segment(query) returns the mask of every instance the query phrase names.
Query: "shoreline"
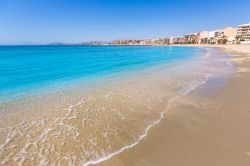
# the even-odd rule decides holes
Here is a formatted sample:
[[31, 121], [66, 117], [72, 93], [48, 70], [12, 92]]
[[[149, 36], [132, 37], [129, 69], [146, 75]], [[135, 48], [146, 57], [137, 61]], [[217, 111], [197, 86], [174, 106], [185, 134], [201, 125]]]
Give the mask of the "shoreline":
[[[140, 78], [140, 79], [136, 81], [131, 80], [121, 85], [116, 85], [119, 87], [109, 87], [112, 89], [108, 89], [101, 91], [97, 91], [90, 96], [86, 96], [86, 98], [79, 98], [78, 103], [76, 103], [65, 108], [64, 108], [60, 105], [63, 103], [58, 103], [58, 105], [61, 106], [54, 111], [50, 110], [52, 111], [45, 112], [44, 116], [37, 110], [39, 107], [32, 112], [32, 116], [30, 118], [31, 122], [31, 126], [25, 122], [21, 124], [20, 129], [18, 129], [21, 133], [23, 129], [24, 126], [24, 128], [28, 127], [29, 133], [30, 131], [32, 135], [32, 130], [29, 129], [36, 127], [38, 133], [34, 135], [35, 136], [34, 138], [38, 136], [40, 139], [40, 135], [36, 135], [43, 130], [45, 131], [40, 134], [46, 139], [44, 140], [52, 140], [48, 142], [46, 141], [48, 145], [44, 144], [45, 146], [49, 146], [49, 150], [50, 149], [54, 147], [50, 145], [61, 143], [60, 142], [66, 143], [66, 146], [62, 145], [63, 150], [62, 152], [74, 150], [72, 153], [73, 155], [77, 148], [82, 148], [78, 151], [83, 151], [84, 154], [86, 149], [86, 144], [84, 143], [83, 146], [79, 147], [77, 141], [84, 142], [86, 142], [88, 139], [88, 135], [84, 134], [86, 133], [85, 124], [86, 126], [86, 119], [85, 116], [89, 117], [89, 115], [93, 116], [93, 115], [97, 117], [97, 112], [100, 117], [102, 121], [99, 122], [97, 121], [101, 125], [98, 127], [99, 126], [94, 126], [93, 130], [97, 130], [95, 131], [99, 133], [98, 128], [101, 128], [106, 129], [105, 124], [103, 127], [100, 122], [108, 120], [106, 116], [109, 116], [113, 122], [113, 116], [115, 116], [117, 120], [114, 121], [116, 125], [114, 125], [114, 128], [117, 124], [119, 126], [121, 125], [123, 120], [124, 120], [124, 115], [127, 116], [128, 120], [135, 118], [134, 114], [135, 115], [139, 116], [138, 119], [141, 115], [141, 118], [146, 118], [146, 121], [142, 122], [138, 121], [127, 121], [129, 122], [124, 121], [124, 125], [120, 127], [126, 126], [126, 128], [120, 128], [122, 129], [120, 135], [118, 135], [118, 140], [116, 140], [117, 135], [113, 135], [111, 140], [114, 140], [111, 142], [119, 141], [119, 139], [126, 141], [128, 138], [127, 142], [128, 141], [121, 149], [117, 151], [113, 151], [112, 153], [108, 153], [104, 156], [99, 156], [102, 158], [97, 158], [94, 160], [89, 160], [87, 163], [76, 160], [79, 162], [84, 165], [89, 165], [98, 163], [102, 164], [109, 163], [108, 165], [124, 165], [123, 162], [126, 163], [126, 161], [124, 161], [118, 164], [113, 162], [117, 160], [120, 156], [122, 156], [128, 152], [132, 151], [143, 145], [144, 141], [150, 139], [151, 139], [150, 133], [162, 126], [162, 122], [164, 124], [166, 120], [165, 118], [170, 114], [172, 114], [172, 107], [176, 107], [180, 105], [180, 106], [184, 103], [179, 103], [179, 101], [177, 101], [177, 105], [176, 106], [175, 102], [171, 102], [171, 106], [166, 102], [169, 101], [176, 100], [171, 98], [179, 94], [177, 93], [176, 95], [176, 88], [180, 89], [177, 91], [182, 90], [183, 95], [185, 95], [183, 97], [177, 97], [180, 98], [183, 102], [182, 98], [186, 99], [185, 94], [189, 96], [189, 92], [193, 91], [195, 88], [195, 91], [191, 93], [191, 95], [196, 93], [196, 87], [199, 91], [199, 86], [204, 84], [208, 79], [202, 78], [202, 80], [200, 79], [201, 73], [203, 78], [205, 71], [210, 72], [208, 73], [212, 72], [208, 69], [214, 69], [207, 66], [213, 66], [213, 63], [216, 69], [220, 69], [224, 70], [226, 68], [217, 68], [218, 64], [221, 64], [221, 60], [230, 61], [228, 60], [230, 59], [217, 56], [217, 57], [213, 55], [224, 55], [221, 51], [214, 49], [210, 49], [213, 50], [212, 52], [208, 51], [200, 60], [194, 61], [197, 63], [195, 63], [189, 67], [188, 66], [190, 65], [186, 64], [185, 66], [188, 70], [184, 70], [185, 72], [180, 75], [173, 80], [167, 80], [165, 79], [169, 77], [168, 76], [164, 76], [164, 72], [166, 75], [166, 72], [174, 73], [178, 74], [179, 67], [177, 70], [178, 65], [175, 67], [171, 69], [171, 68], [167, 70], [159, 70], [158, 72], [150, 73], [154, 75], [153, 77], [145, 77], [144, 79]], [[138, 102], [133, 105], [137, 107], [139, 112], [133, 113], [135, 111], [129, 112], [132, 110], [127, 110], [126, 107], [131, 105], [134, 101]], [[27, 143], [26, 141], [24, 148], [29, 148], [28, 150], [34, 146], [32, 145], [37, 145], [37, 143], [29, 143], [30, 136]], [[114, 104], [119, 108], [123, 108], [119, 114], [115, 115], [117, 111], [115, 111], [111, 109]], [[171, 86], [168, 85], [173, 85], [174, 81], [176, 83], [181, 82], [181, 83], [179, 88], [177, 84], [173, 90], [175, 91], [171, 91]], [[137, 132], [136, 140], [131, 139], [129, 135], [132, 130], [132, 134]], [[62, 136], [65, 136], [69, 138], [71, 137], [73, 139], [70, 141], [65, 141]], [[125, 164], [126, 165], [137, 165], [137, 161], [135, 160], [134, 162]], [[96, 111], [92, 112], [92, 113], [88, 111], [89, 108], [93, 109], [97, 109]], [[92, 133], [89, 141], [94, 141], [98, 138], [92, 138]], [[113, 113], [111, 114], [112, 113], [107, 114], [104, 112], [107, 112], [110, 108]], [[25, 155], [23, 160], [20, 160], [21, 163], [26, 162], [25, 159], [27, 159]], [[55, 156], [51, 155], [52, 158], [48, 157], [49, 160], [53, 161]], [[160, 112], [160, 119], [158, 119], [158, 115], [156, 115], [156, 114], [159, 110]], [[43, 117], [43, 118], [39, 120], [40, 119], [35, 120], [36, 117]], [[199, 66], [203, 66], [204, 65], [208, 67], [209, 68], [203, 67], [205, 68], [197, 67]], [[67, 159], [63, 159], [62, 158], [63, 163], [67, 163], [69, 161], [63, 161]], [[101, 142], [102, 145], [107, 146], [105, 142]], [[122, 105], [121, 106], [121, 101], [127, 102]], [[132, 157], [132, 160], [134, 156], [133, 156], [128, 158], [128, 162]], [[197, 73], [196, 74], [197, 69], [202, 70]], [[147, 113], [148, 111], [148, 116], [142, 115], [146, 113]], [[110, 95], [111, 90], [113, 90], [114, 94], [111, 93], [111, 96]], [[158, 86], [162, 87], [164, 89], [158, 89], [159, 87]], [[143, 128], [144, 125], [148, 126], [147, 128]], [[153, 140], [152, 145], [155, 145], [155, 142]], [[139, 126], [143, 127], [139, 131]], [[66, 127], [66, 131], [62, 128], [62, 127]], [[162, 128], [158, 133], [162, 133]], [[15, 145], [10, 147], [15, 149]], [[82, 111], [86, 109], [87, 113]], [[198, 64], [196, 68], [194, 64]], [[114, 98], [109, 98], [112, 96], [116, 97]], [[49, 113], [50, 117], [48, 118], [47, 116]], [[105, 119], [101, 118], [101, 117], [105, 116]], [[93, 146], [97, 143], [93, 142]], [[114, 144], [114, 146], [120, 145], [118, 144]], [[186, 78], [188, 82], [183, 81], [185, 80]], [[130, 97], [131, 94], [134, 94], [132, 98], [132, 96]], [[152, 103], [148, 102], [145, 101], [152, 101]], [[153, 88], [152, 85], [157, 86]], [[89, 121], [87, 123], [91, 123], [93, 122]], [[58, 126], [62, 126], [58, 128], [55, 127]], [[55, 137], [57, 137], [57, 139], [52, 139]], [[148, 150], [143, 150], [143, 152], [147, 151]], [[188, 72], [189, 69], [191, 69], [192, 70]], [[47, 106], [43, 106], [44, 109]], [[105, 137], [103, 141], [105, 141], [106, 137]], [[62, 140], [56, 140], [62, 138]], [[148, 89], [147, 92], [144, 90]], [[149, 74], [148, 72], [145, 76]], [[120, 97], [120, 94], [124, 94], [122, 95]], [[103, 96], [105, 98], [102, 98], [102, 94]], [[166, 112], [168, 112], [166, 117]], [[91, 128], [93, 127], [89, 126], [91, 130]], [[57, 135], [61, 137], [58, 138]], [[76, 148], [71, 148], [74, 146]], [[190, 98], [188, 97], [187, 97], [188, 100]], [[155, 100], [159, 100], [160, 101], [155, 101]], [[107, 100], [107, 102], [103, 102]], [[46, 103], [48, 102], [50, 101], [46, 101]], [[100, 103], [99, 107], [98, 103]], [[69, 134], [67, 130], [69, 130]], [[22, 140], [20, 141], [24, 141], [26, 140]], [[215, 57], [215, 59], [212, 58]], [[109, 102], [112, 101], [112, 103]], [[82, 154], [82, 152], [81, 153], [78, 154]], [[188, 83], [187, 85], [185, 84]], [[170, 88], [169, 90], [167, 89]], [[168, 91], [163, 91], [166, 90]], [[160, 137], [163, 138], [165, 137]], [[8, 145], [8, 140], [7, 143]], [[132, 145], [131, 143], [132, 140]]]
[[[159, 121], [159, 112], [164, 111], [166, 101], [171, 98], [182, 85], [200, 76], [203, 72], [196, 73], [196, 68], [207, 70], [200, 65], [196, 66], [194, 60], [199, 64], [203, 64], [202, 57], [186, 60], [160, 66], [156, 66], [147, 70], [143, 70], [142, 73], [127, 79], [121, 80], [115, 84], [115, 82], [100, 89], [94, 89], [88, 93], [82, 94], [80, 89], [70, 93], [45, 96], [39, 96], [1, 105], [0, 109], [7, 112], [1, 116], [0, 152], [1, 164], [6, 165], [20, 164], [29, 165], [37, 165], [41, 162], [62, 164], [73, 163], [80, 164], [91, 163], [100, 157], [113, 155], [113, 152], [122, 150], [134, 145], [146, 135], [149, 128]], [[184, 66], [185, 70], [177, 68], [182, 64], [186, 62]], [[191, 69], [189, 76], [182, 72]], [[175, 77], [169, 75], [176, 73]], [[70, 155], [74, 157], [71, 161]], [[194, 49], [184, 49], [188, 51]]]
[[[250, 98], [250, 94], [247, 90], [250, 79], [248, 76], [250, 63], [249, 59], [250, 55], [250, 45], [244, 45], [240, 47], [230, 45], [224, 46], [212, 46], [200, 45], [199, 47], [207, 47], [220, 48], [232, 55], [232, 60], [235, 64], [237, 69], [230, 77], [227, 85], [221, 88], [218, 93], [212, 96], [207, 96], [203, 94], [205, 89], [209, 89], [209, 87], [204, 86], [190, 94], [188, 98], [184, 99], [174, 106], [163, 119], [160, 124], [151, 129], [146, 137], [136, 146], [121, 153], [116, 156], [97, 165], [174, 165], [179, 166], [186, 165], [190, 166], [197, 165], [240, 165], [247, 166], [250, 161], [250, 134], [247, 133], [247, 124], [249, 127], [250, 112], [248, 109], [250, 106], [247, 101], [247, 98]], [[244, 121], [244, 123], [235, 127], [234, 117], [238, 117], [237, 121]], [[238, 101], [243, 95], [244, 97], [244, 102]], [[187, 46], [197, 47], [196, 45], [189, 45]], [[243, 138], [237, 138], [238, 135]], [[228, 142], [228, 136], [231, 142]], [[213, 123], [217, 124], [214, 127]]]
[[197, 47], [214, 48], [218, 48], [222, 49], [226, 52], [232, 54], [237, 54], [235, 53], [242, 54], [250, 54], [249, 50], [250, 48], [250, 44], [232, 44], [218, 45], [202, 44], [177, 44], [175, 45], [169, 45], [171, 46], [175, 46], [192, 47]]

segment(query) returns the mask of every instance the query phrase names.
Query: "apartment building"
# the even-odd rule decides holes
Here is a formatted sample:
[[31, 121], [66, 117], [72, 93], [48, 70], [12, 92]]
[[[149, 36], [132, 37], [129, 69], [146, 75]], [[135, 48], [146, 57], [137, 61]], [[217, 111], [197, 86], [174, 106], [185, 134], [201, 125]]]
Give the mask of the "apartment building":
[[169, 44], [174, 44], [174, 37], [170, 37], [169, 40]]
[[200, 31], [198, 42], [198, 44], [208, 44], [208, 42], [209, 32], [207, 31], [202, 31], [201, 33]]
[[207, 44], [217, 44], [217, 41], [215, 37], [215, 32], [217, 31], [210, 31], [208, 34], [208, 39]]
[[238, 42], [243, 44], [246, 43], [250, 44], [250, 22], [247, 24], [243, 24], [238, 26], [236, 37], [236, 38]]
[[198, 44], [199, 40], [199, 37], [200, 33], [190, 33], [192, 34], [188, 34], [184, 36], [185, 43], [188, 44]]
[[236, 39], [235, 39], [237, 32], [237, 28], [229, 27], [227, 27], [223, 29], [224, 40], [225, 38], [227, 42], [225, 43], [229, 44], [233, 44], [236, 43]]
[[159, 43], [163, 45], [167, 45], [172, 44], [172, 38], [170, 37], [166, 37], [159, 39]]
[[184, 44], [185, 42], [185, 38], [183, 37], [174, 37], [173, 40], [173, 44]]
[[[123, 45], [159, 45], [180, 44], [222, 44], [249, 43], [250, 45], [250, 22], [247, 24], [243, 24], [238, 26], [238, 28], [228, 27], [225, 28], [212, 31], [204, 31], [195, 33], [191, 33], [184, 36], [178, 37], [166, 37], [153, 39], [141, 40], [116, 40], [111, 42], [110, 44]], [[102, 43], [97, 42], [93, 44], [98, 44]]]

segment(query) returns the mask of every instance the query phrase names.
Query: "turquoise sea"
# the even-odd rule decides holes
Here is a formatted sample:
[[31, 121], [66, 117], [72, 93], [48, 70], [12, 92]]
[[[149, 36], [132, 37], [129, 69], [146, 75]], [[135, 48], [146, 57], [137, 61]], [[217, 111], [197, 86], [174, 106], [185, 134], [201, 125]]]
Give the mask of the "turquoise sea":
[[[148, 131], [153, 127], [160, 124], [162, 119], [168, 116], [169, 110], [174, 111], [175, 107], [183, 102], [190, 102], [194, 91], [208, 95], [212, 95], [226, 83], [233, 66], [229, 56], [222, 51], [217, 49], [190, 47], [166, 46], [0, 46], [0, 165], [12, 166], [17, 165], [75, 165], [86, 166], [103, 162], [137, 145], [148, 135]], [[198, 103], [189, 103], [196, 106]]]
[[83, 83], [92, 80], [97, 80], [109, 75], [118, 75], [124, 72], [136, 72], [136, 70], [150, 67], [155, 65], [174, 62], [191, 58], [204, 53], [203, 49], [196, 48], [176, 47], [162, 47], [140, 46], [0, 46], [0, 102], [21, 98], [32, 94], [43, 93], [48, 90], [57, 90], [72, 84], [74, 82]]

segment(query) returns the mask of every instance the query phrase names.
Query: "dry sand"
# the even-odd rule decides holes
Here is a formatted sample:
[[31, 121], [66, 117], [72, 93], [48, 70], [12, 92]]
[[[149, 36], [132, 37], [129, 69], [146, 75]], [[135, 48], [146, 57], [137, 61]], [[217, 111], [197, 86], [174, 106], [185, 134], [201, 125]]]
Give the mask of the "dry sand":
[[[249, 88], [250, 84], [250, 45], [224, 45], [222, 46], [208, 46], [211, 47], [219, 47], [234, 55], [232, 59], [235, 63], [237, 68], [236, 72], [232, 75], [226, 85], [212, 95], [207, 92], [213, 89], [213, 85], [208, 83], [198, 88], [197, 90], [182, 98], [175, 103], [160, 124], [151, 129], [146, 137], [136, 146], [123, 152], [107, 161], [101, 163], [100, 165], [146, 166], [250, 166], [250, 92]], [[203, 47], [208, 47], [205, 45], [200, 45]]]

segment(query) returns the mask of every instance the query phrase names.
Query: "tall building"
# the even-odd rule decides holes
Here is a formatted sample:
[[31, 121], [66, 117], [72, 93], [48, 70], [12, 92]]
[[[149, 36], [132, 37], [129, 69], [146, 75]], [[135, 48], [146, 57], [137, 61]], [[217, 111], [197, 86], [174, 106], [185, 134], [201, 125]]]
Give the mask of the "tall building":
[[169, 40], [169, 44], [174, 44], [174, 37], [170, 37]]
[[172, 44], [170, 40], [172, 39], [169, 37], [165, 37], [160, 39], [159, 38], [159, 43], [162, 45], [167, 45]]
[[236, 41], [235, 37], [236, 37], [237, 32], [237, 28], [227, 27], [228, 28], [224, 28], [223, 31], [224, 38], [227, 40], [227, 44], [234, 44]]
[[183, 37], [174, 37], [173, 40], [173, 44], [184, 44], [185, 42], [185, 38]]
[[207, 31], [204, 31], [200, 32], [198, 43], [201, 44], [208, 44], [208, 42], [209, 32]]
[[[206, 41], [206, 38], [203, 38], [202, 42], [204, 43], [202, 44], [228, 44], [232, 43], [231, 44], [235, 43], [235, 38], [237, 29], [236, 28], [228, 27], [227, 28], [215, 30], [215, 31], [208, 32], [208, 36]], [[207, 32], [204, 32], [203, 35], [206, 36], [207, 34]]]
[[192, 34], [188, 34], [184, 36], [185, 40], [185, 43], [188, 44], [197, 44], [199, 40], [199, 37], [200, 33], [190, 33]]
[[208, 44], [216, 44], [217, 42], [215, 36], [215, 32], [217, 31], [210, 31], [208, 34]]
[[218, 29], [220, 30], [216, 30], [214, 34], [214, 38], [215, 44], [226, 44], [227, 40], [224, 35], [224, 33], [223, 29]]
[[238, 42], [243, 43], [250, 43], [250, 22], [247, 24], [243, 24], [238, 26], [236, 38]]

